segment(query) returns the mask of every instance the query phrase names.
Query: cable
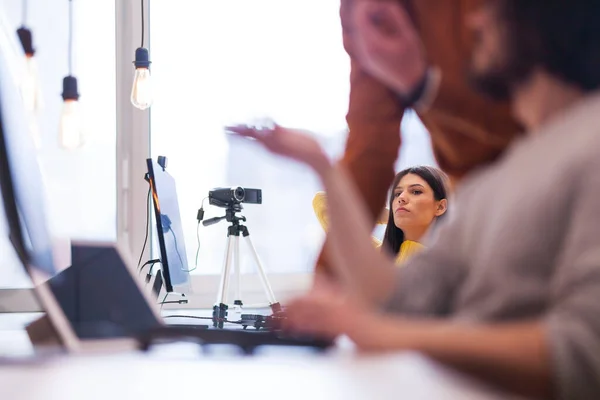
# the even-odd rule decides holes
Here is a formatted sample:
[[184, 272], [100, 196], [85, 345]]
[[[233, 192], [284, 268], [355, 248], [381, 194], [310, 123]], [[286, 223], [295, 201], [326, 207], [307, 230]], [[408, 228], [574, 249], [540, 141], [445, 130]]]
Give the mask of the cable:
[[69, 42], [68, 57], [69, 67], [68, 65], [69, 71], [69, 76], [72, 76], [73, 65], [72, 62], [72, 52], [73, 34], [72, 30], [73, 30], [73, 4], [72, 0], [69, 0]]
[[141, 45], [140, 47], [144, 48], [144, 0], [141, 0], [141, 31], [142, 29], [141, 36]]
[[[162, 317], [165, 318], [187, 318], [194, 319], [209, 320], [213, 320], [213, 318], [211, 317], [203, 317], [187, 315], [169, 315], [167, 316]], [[226, 319], [219, 319], [225, 323], [238, 324], [242, 325], [242, 321], [230, 321]]]
[[169, 292], [167, 292], [164, 297], [161, 303], [160, 304], [160, 309], [162, 312], [163, 305], [164, 305], [168, 295], [169, 295]]
[[167, 316], [162, 317], [165, 318], [185, 318], [198, 319], [207, 320], [211, 320], [214, 318], [210, 317], [203, 317], [187, 315], [169, 315]]
[[151, 187], [149, 187], [147, 196], [146, 211], [146, 226], [145, 237], [143, 247], [141, 252], [140, 255], [137, 266], [140, 267], [141, 262], [145, 249], [147, 242], [149, 231], [149, 206], [151, 190]]
[[26, 0], [22, 0], [22, 26], [26, 26], [27, 21], [28, 17], [28, 1]]
[[141, 274], [145, 266], [150, 265], [150, 269], [148, 273], [149, 274], [151, 274], [152, 270], [152, 266], [153, 268], [154, 264], [161, 263], [161, 260], [159, 259], [153, 259], [146, 262], [140, 267], [139, 266], [138, 275], [142, 275]]
[[187, 269], [183, 268], [184, 263], [178, 248], [177, 239], [174, 231], [169, 227], [170, 228], [166, 231], [171, 233], [173, 235], [174, 241], [175, 250], [178, 256], [180, 263], [180, 269], [185, 272], [190, 272], [194, 271], [197, 267], [195, 265], [195, 267], [191, 269]]
[[157, 263], [153, 263], [150, 266], [150, 268], [148, 272], [148, 275], [152, 276], [154, 265], [158, 263], [162, 265], [162, 261], [158, 261]]
[[195, 267], [191, 270], [187, 272], [189, 272], [194, 270], [198, 268], [198, 264], [200, 248], [201, 246], [199, 230], [201, 221], [203, 220], [204, 214], [204, 201], [209, 197], [205, 197], [202, 201], [201, 203], [201, 207], [198, 211], [197, 217], [198, 223], [196, 231], [197, 235], [197, 248], [195, 260]]
[[159, 304], [188, 304], [188, 300], [186, 299], [181, 299], [183, 300], [171, 301], [166, 301]]
[[159, 259], [151, 259], [153, 260], [149, 260], [143, 264], [143, 265], [139, 267], [139, 272], [141, 272], [143, 268], [147, 265], [153, 265], [157, 263], [161, 263], [161, 260]]
[[[197, 267], [197, 259], [198, 253], [197, 251], [196, 262], [196, 266], [190, 269], [187, 269], [183, 268], [184, 263], [178, 248], [177, 239], [175, 233], [172, 229], [170, 226], [167, 232], [171, 232], [172, 236], [173, 234], [175, 250], [178, 256], [181, 265], [180, 269], [185, 272], [190, 272], [194, 271]], [[197, 231], [198, 233], [198, 228]]]
[[197, 250], [195, 260], [195, 265], [194, 269], [196, 269], [198, 267], [198, 263], [200, 248], [200, 234], [199, 236], [200, 221], [198, 221], [197, 227], [196, 232], [197, 230]]
[[170, 233], [172, 234], [174, 239], [174, 243], [175, 249], [179, 259], [182, 271], [183, 269], [183, 260], [180, 253], [178, 248], [177, 239], [174, 231], [169, 226], [168, 232], [172, 232]]

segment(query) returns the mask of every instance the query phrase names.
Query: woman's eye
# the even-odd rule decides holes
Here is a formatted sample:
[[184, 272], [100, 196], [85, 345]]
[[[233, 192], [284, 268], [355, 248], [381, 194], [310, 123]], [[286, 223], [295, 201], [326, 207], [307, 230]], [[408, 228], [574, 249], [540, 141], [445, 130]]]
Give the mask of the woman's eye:
[[394, 194], [394, 198], [398, 198], [401, 194], [401, 192], [397, 192]]
[[415, 195], [419, 195], [423, 193], [421, 190], [414, 190], [413, 193]]

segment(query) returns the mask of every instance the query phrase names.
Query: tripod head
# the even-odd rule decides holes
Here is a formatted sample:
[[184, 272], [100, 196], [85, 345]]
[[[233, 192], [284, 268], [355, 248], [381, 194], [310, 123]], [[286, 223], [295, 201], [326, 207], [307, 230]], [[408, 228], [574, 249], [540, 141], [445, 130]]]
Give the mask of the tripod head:
[[234, 226], [238, 226], [240, 222], [246, 222], [246, 216], [237, 216], [236, 213], [241, 212], [243, 207], [240, 203], [232, 203], [226, 208], [226, 212], [225, 216], [220, 217], [216, 217], [208, 219], [202, 222], [203, 226], [209, 226], [217, 223], [224, 219], [229, 222]]

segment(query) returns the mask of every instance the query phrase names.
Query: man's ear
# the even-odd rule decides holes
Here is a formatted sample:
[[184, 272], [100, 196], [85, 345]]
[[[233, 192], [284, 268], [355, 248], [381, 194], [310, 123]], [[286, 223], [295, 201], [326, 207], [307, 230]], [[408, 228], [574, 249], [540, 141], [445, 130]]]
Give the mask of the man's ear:
[[443, 199], [439, 201], [438, 200], [438, 204], [435, 215], [437, 217], [442, 216], [447, 210], [447, 199]]

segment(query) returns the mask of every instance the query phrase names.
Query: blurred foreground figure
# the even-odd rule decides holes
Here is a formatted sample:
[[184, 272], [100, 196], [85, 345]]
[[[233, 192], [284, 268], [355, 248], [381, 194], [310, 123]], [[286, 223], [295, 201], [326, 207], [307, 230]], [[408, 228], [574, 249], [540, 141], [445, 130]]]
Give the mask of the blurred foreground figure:
[[326, 189], [329, 203], [329, 249], [336, 274], [342, 278], [336, 285], [327, 280], [315, 286], [313, 292], [288, 304], [287, 330], [329, 336], [348, 335], [360, 349], [371, 351], [414, 350], [510, 391], [534, 397], [574, 399], [600, 399], [600, 184], [600, 23], [600, 2], [585, 0], [491, 0], [469, 20], [478, 37], [469, 65], [473, 82], [482, 92], [494, 98], [509, 100], [515, 115], [527, 127], [528, 135], [514, 142], [495, 163], [470, 174], [458, 187], [449, 213], [423, 251], [410, 258], [403, 268], [396, 268], [393, 259], [371, 246], [371, 216], [346, 166], [332, 164], [312, 136], [279, 127], [260, 131], [246, 127], [231, 128], [239, 134], [255, 138], [270, 150], [307, 164], [318, 174]]
[[[373, 223], [384, 205], [388, 190], [395, 174], [394, 167], [400, 145], [400, 123], [406, 108], [414, 108], [430, 133], [434, 154], [439, 165], [456, 183], [471, 170], [496, 159], [513, 139], [522, 134], [522, 128], [511, 115], [507, 102], [489, 99], [476, 92], [469, 84], [466, 73], [469, 57], [477, 37], [466, 25], [467, 17], [481, 5], [482, 0], [341, 0], [341, 14], [345, 47], [351, 58], [351, 91], [347, 119], [349, 134], [342, 163], [346, 165], [367, 204]], [[316, 269], [332, 272], [328, 267], [326, 253], [321, 253]], [[386, 2], [401, 5], [392, 11], [377, 8], [377, 4]], [[357, 14], [356, 5], [362, 8]], [[410, 57], [405, 56], [410, 52], [415, 53]]]

